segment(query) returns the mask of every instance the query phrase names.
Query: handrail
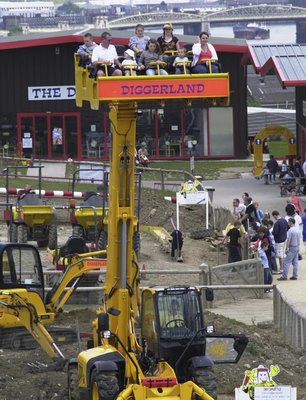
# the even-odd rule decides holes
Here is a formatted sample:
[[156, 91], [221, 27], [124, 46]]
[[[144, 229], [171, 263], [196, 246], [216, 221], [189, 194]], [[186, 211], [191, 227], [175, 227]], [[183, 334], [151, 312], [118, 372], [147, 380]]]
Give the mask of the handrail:
[[6, 174], [6, 186], [7, 190], [6, 197], [6, 203], [9, 203], [9, 197], [8, 193], [9, 183], [9, 170], [12, 169], [19, 169], [38, 168], [39, 170], [38, 182], [39, 184], [39, 198], [41, 198], [41, 185], [42, 177], [42, 173], [41, 169], [45, 167], [41, 165], [35, 166], [18, 166], [14, 165], [16, 166], [7, 166], [2, 172]]
[[195, 179], [194, 175], [192, 173], [185, 170], [176, 170], [157, 168], [145, 167], [137, 167], [137, 171], [138, 170], [141, 172], [159, 172], [161, 175], [161, 190], [165, 190], [165, 179], [164, 174], [171, 173], [171, 174], [175, 173], [179, 174], [183, 174], [185, 178], [184, 177], [185, 181], [190, 179], [193, 180]]

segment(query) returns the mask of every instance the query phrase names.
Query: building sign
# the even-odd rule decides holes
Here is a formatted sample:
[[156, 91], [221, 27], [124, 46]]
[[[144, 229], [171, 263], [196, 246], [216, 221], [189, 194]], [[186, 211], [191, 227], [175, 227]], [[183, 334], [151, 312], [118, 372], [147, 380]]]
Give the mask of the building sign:
[[75, 100], [75, 86], [42, 86], [40, 87], [28, 87], [28, 101], [54, 100]]
[[145, 77], [144, 79], [134, 79], [130, 77], [127, 79], [105, 78], [98, 80], [98, 95], [101, 100], [112, 100], [119, 99], [124, 100], [157, 99], [192, 98], [229, 97], [229, 83], [228, 76], [217, 77], [213, 76], [193, 76], [189, 75], [185, 78], [175, 78], [171, 79], [160, 76]]
[[25, 149], [31, 149], [32, 147], [32, 138], [30, 137], [23, 137], [22, 140], [22, 148]]

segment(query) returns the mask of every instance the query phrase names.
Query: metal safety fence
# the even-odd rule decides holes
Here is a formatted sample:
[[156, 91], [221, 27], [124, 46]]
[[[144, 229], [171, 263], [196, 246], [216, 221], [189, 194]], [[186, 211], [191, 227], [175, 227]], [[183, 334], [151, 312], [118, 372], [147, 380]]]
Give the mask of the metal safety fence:
[[274, 286], [273, 295], [273, 306], [274, 322], [275, 326], [279, 329], [283, 336], [287, 344], [296, 349], [306, 349], [306, 313], [301, 311], [296, 305], [290, 303], [282, 289], [278, 286]]
[[[221, 292], [225, 293], [231, 291], [236, 292], [253, 294], [253, 298], [258, 298], [258, 292], [264, 292], [264, 289], [273, 289], [273, 315], [275, 328], [279, 329], [287, 344], [296, 349], [306, 349], [306, 313], [302, 312], [297, 306], [289, 302], [285, 294], [279, 286], [275, 285], [264, 285], [260, 278], [257, 283], [225, 284], [212, 284], [211, 279], [207, 279], [207, 268], [198, 268], [182, 270], [140, 270], [141, 280], [141, 288], [153, 285], [150, 276], [172, 275], [179, 276], [192, 276], [193, 285], [204, 291], [207, 288], [211, 288], [217, 293], [216, 300], [218, 301]], [[79, 287], [75, 290], [83, 295], [93, 293], [102, 292], [103, 280], [106, 272], [101, 270], [99, 284], [96, 286]], [[54, 279], [61, 275], [62, 271], [49, 270], [45, 270], [46, 282], [50, 282], [54, 283]], [[213, 309], [215, 301], [209, 304], [204, 304], [204, 306]], [[51, 284], [50, 287], [46, 287], [46, 291], [51, 291]], [[93, 272], [89, 274], [97, 275]], [[204, 300], [206, 296], [202, 296]]]

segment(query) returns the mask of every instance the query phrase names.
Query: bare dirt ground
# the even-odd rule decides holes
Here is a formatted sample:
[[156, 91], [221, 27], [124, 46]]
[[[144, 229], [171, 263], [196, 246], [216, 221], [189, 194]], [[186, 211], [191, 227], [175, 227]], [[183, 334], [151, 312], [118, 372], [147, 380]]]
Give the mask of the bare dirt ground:
[[[301, 351], [294, 351], [284, 344], [282, 338], [272, 325], [262, 327], [248, 326], [226, 318], [207, 312], [206, 319], [208, 324], [213, 323], [218, 332], [235, 333], [242, 333], [247, 335], [249, 339], [249, 345], [238, 365], [216, 366], [219, 394], [229, 395], [233, 399], [234, 388], [239, 387], [242, 382], [245, 370], [254, 368], [261, 364], [268, 366], [272, 364], [279, 364], [281, 372], [274, 380], [281, 384], [289, 384], [298, 388], [298, 400], [306, 399], [306, 354]], [[28, 351], [0, 350], [0, 400], [15, 400], [24, 399], [43, 400], [68, 399], [65, 369], [60, 371], [54, 371], [54, 366], [48, 357], [39, 349]], [[182, 210], [181, 219], [181, 229], [184, 235], [184, 242], [183, 251], [184, 263], [178, 263], [170, 258], [170, 254], [162, 251], [159, 244], [147, 234], [142, 234], [141, 241], [141, 254], [139, 262], [141, 267], [145, 264], [145, 269], [188, 269], [198, 267], [201, 263], [220, 264], [226, 261], [227, 256], [225, 249], [215, 248], [209, 241], [201, 240], [193, 240], [188, 237], [190, 229], [203, 226], [203, 210], [190, 208]], [[140, 220], [142, 224], [164, 226], [170, 233], [172, 230], [170, 219], [175, 217], [175, 205], [162, 199], [158, 192], [145, 190], [143, 196]], [[81, 310], [66, 311], [58, 319], [58, 325], [75, 326], [77, 319], [81, 332], [91, 332], [91, 322], [95, 315], [93, 308], [87, 309], [83, 305]], [[163, 274], [141, 281], [142, 286], [157, 284], [161, 285], [181, 284], [198, 284], [198, 276], [170, 275]], [[66, 358], [74, 357], [79, 353], [78, 344], [61, 347]], [[60, 243], [64, 243], [66, 239], [71, 233], [69, 226], [59, 225], [59, 232]], [[47, 267], [46, 250], [41, 250], [43, 262]], [[6, 232], [2, 225], [0, 240], [5, 240]], [[30, 366], [34, 362], [39, 362], [45, 364], [38, 368]], [[81, 347], [86, 349], [86, 341], [81, 341]], [[62, 219], [67, 217], [63, 214]]]

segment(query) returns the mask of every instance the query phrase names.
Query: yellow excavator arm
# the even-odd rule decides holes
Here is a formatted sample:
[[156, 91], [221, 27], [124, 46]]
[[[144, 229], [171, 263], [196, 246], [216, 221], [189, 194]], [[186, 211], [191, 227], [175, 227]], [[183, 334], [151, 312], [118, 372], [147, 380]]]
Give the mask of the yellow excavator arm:
[[[63, 275], [60, 279], [53, 287], [46, 297], [46, 310], [53, 313], [58, 314], [76, 289], [80, 279], [91, 271], [99, 271], [106, 268], [107, 264], [107, 259], [95, 258], [93, 256], [99, 256], [107, 253], [105, 250], [100, 250], [95, 252], [80, 254], [73, 257], [71, 264], [67, 266]], [[72, 280], [75, 280], [71, 287], [67, 287]]]
[[[73, 255], [71, 264], [66, 267], [65, 271], [58, 281], [44, 299], [44, 283], [43, 270], [39, 254], [35, 247], [27, 244], [4, 243], [0, 245], [0, 320], [1, 344], [8, 347], [12, 346], [20, 348], [31, 348], [29, 342], [33, 343], [20, 328], [24, 327], [44, 351], [52, 358], [65, 358], [44, 325], [51, 325], [67, 301], [76, 289], [81, 278], [94, 270], [98, 275], [100, 270], [106, 268], [107, 260], [96, 257], [104, 256], [107, 251], [103, 250], [95, 252]], [[77, 336], [72, 330], [50, 327], [52, 334], [58, 335], [58, 340], [65, 341]], [[74, 280], [73, 284], [69, 287], [69, 283]]]
[[[75, 61], [76, 105], [81, 107], [84, 101], [88, 101], [92, 109], [99, 110], [100, 102], [108, 107], [112, 138], [109, 189], [107, 268], [103, 291], [104, 297], [103, 305], [97, 310], [97, 317], [93, 322], [93, 342], [91, 348], [79, 354], [77, 360], [71, 360], [68, 367], [69, 400], [73, 400], [77, 397], [86, 400], [133, 400], [159, 399], [172, 400], [190, 400], [196, 398], [207, 400], [214, 399], [197, 382], [188, 375], [182, 379], [168, 362], [162, 361], [158, 354], [148, 353], [146, 344], [139, 346], [135, 328], [135, 323], [139, 315], [140, 298], [139, 281], [139, 269], [136, 255], [133, 249], [137, 219], [134, 214], [134, 203], [135, 191], [134, 182], [136, 139], [136, 122], [139, 103], [153, 102], [156, 107], [163, 108], [166, 102], [176, 102], [180, 108], [199, 104], [203, 107], [218, 104], [224, 106], [229, 105], [229, 77], [227, 73], [161, 75], [117, 76], [108, 76], [105, 64], [105, 76], [92, 79], [90, 68], [81, 65], [76, 54]], [[156, 334], [152, 339], [156, 349], [160, 340]], [[199, 358], [194, 357], [195, 366]], [[201, 364], [207, 361], [201, 358]]]
[[0, 313], [12, 315], [20, 320], [22, 324], [46, 353], [52, 358], [60, 358], [64, 359], [64, 356], [44, 326], [41, 322], [41, 317], [37, 313], [34, 305], [26, 302], [26, 301], [20, 294], [7, 291], [1, 291], [0, 294], [1, 298], [0, 307]]

